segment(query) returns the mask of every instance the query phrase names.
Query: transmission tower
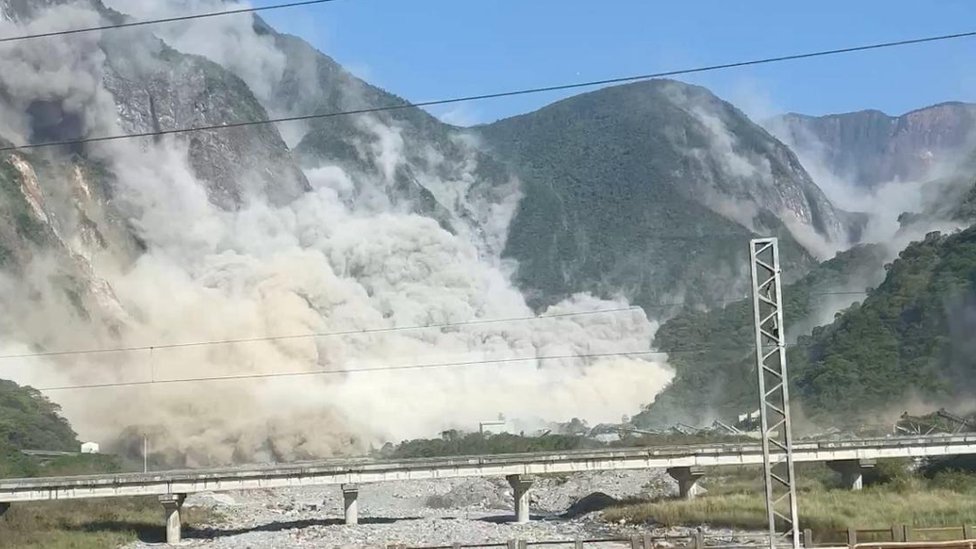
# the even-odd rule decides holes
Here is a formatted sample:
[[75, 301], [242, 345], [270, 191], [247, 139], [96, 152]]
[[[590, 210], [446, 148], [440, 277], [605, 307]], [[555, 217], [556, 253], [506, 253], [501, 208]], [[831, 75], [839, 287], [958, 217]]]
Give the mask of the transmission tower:
[[793, 458], [786, 353], [786, 344], [783, 317], [778, 243], [776, 238], [751, 239], [750, 248], [757, 364], [757, 373], [759, 392], [765, 493], [770, 547], [774, 548], [783, 537], [795, 549], [799, 549], [800, 543]]

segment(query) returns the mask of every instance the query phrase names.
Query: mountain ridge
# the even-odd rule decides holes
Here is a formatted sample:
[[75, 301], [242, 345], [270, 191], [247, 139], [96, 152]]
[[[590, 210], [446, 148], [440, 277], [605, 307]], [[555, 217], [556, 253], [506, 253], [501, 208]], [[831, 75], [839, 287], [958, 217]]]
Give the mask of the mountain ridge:
[[790, 111], [774, 116], [773, 119], [781, 117], [826, 118], [834, 118], [862, 114], [879, 114], [887, 118], [896, 119], [937, 108], [948, 107], [965, 107], [967, 108], [976, 104], [970, 102], [958, 100], [946, 100], [920, 107], [910, 109], [900, 114], [892, 114], [880, 109], [869, 108], [831, 113], [819, 114], [815, 115], [797, 111]]
[[[834, 208], [801, 167], [794, 154], [738, 111], [703, 88], [665, 80], [612, 87], [562, 100], [537, 111], [473, 128], [492, 150], [518, 168], [527, 193], [513, 222], [505, 253], [518, 261], [522, 286], [560, 294], [580, 285], [603, 294], [609, 288], [629, 288], [628, 296], [640, 305], [663, 301], [666, 294], [683, 291], [674, 281], [684, 279], [710, 289], [692, 298], [719, 299], [735, 292], [706, 273], [734, 278], [745, 259], [745, 247], [730, 254], [723, 240], [738, 234], [744, 240], [756, 232], [772, 231], [782, 237], [797, 277], [813, 260], [781, 218], [791, 219], [825, 242], [847, 241], [857, 229], [858, 219]], [[670, 265], [679, 257], [726, 257], [710, 267], [702, 264], [649, 275], [635, 273], [635, 265], [652, 264], [657, 253], [662, 265]], [[626, 233], [642, 234], [643, 240], [620, 247]], [[592, 204], [615, 200], [617, 206], [601, 211]], [[545, 249], [532, 245], [553, 238]], [[698, 234], [704, 243], [688, 241]], [[739, 276], [738, 293], [746, 288]], [[671, 290], [653, 291], [654, 284]], [[591, 218], [588, 227], [578, 220]], [[611, 277], [602, 280], [601, 268]]]
[[[643, 311], [607, 318], [591, 312], [634, 303], [663, 318], [675, 312], [658, 307], [678, 297], [703, 306], [746, 291], [746, 240], [758, 234], [780, 236], [788, 280], [803, 278], [827, 248], [846, 246], [860, 220], [830, 203], [789, 149], [731, 105], [700, 87], [665, 81], [605, 89], [571, 98], [517, 119], [462, 131], [421, 110], [402, 110], [313, 120], [303, 124], [217, 130], [0, 157], [0, 212], [0, 270], [0, 301], [6, 309], [0, 345], [26, 350], [144, 346], [146, 342], [257, 339], [244, 350], [233, 345], [141, 354], [27, 360], [14, 372], [40, 384], [120, 383], [147, 377], [270, 375], [280, 371], [316, 373], [296, 384], [285, 378], [261, 387], [193, 385], [146, 394], [135, 388], [114, 394], [141, 413], [120, 418], [112, 402], [67, 395], [64, 407], [81, 432], [114, 437], [126, 452], [144, 431], [153, 434], [158, 454], [175, 467], [258, 459], [282, 460], [354, 452], [377, 441], [474, 422], [504, 405], [532, 419], [567, 413], [535, 398], [514, 398], [543, 387], [564, 401], [606, 420], [649, 400], [671, 376], [666, 365], [647, 359], [535, 361], [526, 370], [533, 384], [513, 389], [497, 371], [447, 371], [406, 382], [395, 375], [355, 376], [345, 370], [358, 363], [395, 363], [406, 357], [481, 357], [486, 360], [649, 348], [654, 326]], [[67, 96], [45, 89], [23, 90], [17, 101], [0, 103], [16, 123], [5, 137], [20, 143], [46, 136], [148, 131], [405, 103], [403, 99], [356, 77], [303, 40], [278, 33], [256, 16], [53, 41], [53, 55], [36, 56], [31, 43], [3, 55], [22, 56], [48, 86], [59, 71], [92, 85]], [[411, 331], [398, 328], [528, 316], [535, 313], [586, 312], [588, 316], [541, 318], [530, 325], [499, 325]], [[364, 331], [344, 338], [275, 339], [271, 335]], [[591, 389], [595, 370], [612, 398]], [[409, 407], [419, 393], [430, 406]], [[14, 88], [0, 73], [0, 88]]]
[[895, 117], [874, 109], [818, 116], [789, 113], [765, 121], [764, 125], [799, 154], [806, 162], [823, 166], [838, 178], [850, 180], [853, 185], [868, 188], [892, 181], [924, 181], [956, 168], [954, 162], [957, 157], [976, 149], [976, 104], [957, 101], [948, 101], [915, 109]]

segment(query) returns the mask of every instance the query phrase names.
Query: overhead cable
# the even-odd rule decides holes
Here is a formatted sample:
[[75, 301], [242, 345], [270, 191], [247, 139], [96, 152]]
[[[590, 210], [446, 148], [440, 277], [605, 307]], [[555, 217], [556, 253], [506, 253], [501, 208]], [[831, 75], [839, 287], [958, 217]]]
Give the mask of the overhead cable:
[[99, 31], [154, 25], [239, 14], [252, 13], [328, 3], [337, 0], [306, 0], [258, 7], [243, 8], [155, 19], [146, 20], [128, 21], [121, 23], [48, 32], [0, 38], [0, 43], [5, 43], [58, 36], [78, 34]]
[[122, 347], [56, 351], [0, 355], [0, 360], [6, 359], [113, 353], [148, 351], [166, 349], [233, 344], [301, 339], [335, 337], [431, 329], [440, 329], [476, 325], [534, 321], [547, 319], [586, 316], [631, 311], [640, 311], [640, 307], [631, 306], [625, 307], [548, 314], [532, 316], [485, 319], [477, 319], [453, 322], [365, 329], [264, 336], [230, 339], [197, 341]]
[[[533, 321], [558, 318], [566, 318], [651, 309], [661, 309], [681, 307], [690, 304], [683, 302], [661, 303], [635, 306], [584, 311], [546, 314], [534, 316], [482, 319], [443, 323], [351, 330], [261, 336], [214, 340], [206, 340], [133, 346], [43, 351], [0, 355], [0, 360], [57, 357], [63, 356], [139, 352], [150, 352], [157, 350], [262, 342], [349, 336], [432, 329], [443, 329], [466, 326]], [[807, 294], [811, 297], [830, 296], [867, 295], [866, 291], [844, 291], [842, 292], [824, 292]], [[734, 303], [748, 299], [748, 297], [717, 299], [714, 303]]]
[[287, 122], [304, 121], [435, 106], [500, 98], [617, 84], [751, 66], [819, 57], [972, 37], [976, 36], [976, 31], [948, 34], [803, 53], [770, 57], [691, 68], [628, 76], [498, 92], [411, 103], [405, 102], [373, 107], [257, 120], [242, 121], [182, 128], [61, 140], [0, 147], [0, 152], [4, 152], [58, 146], [105, 142], [137, 138], [154, 137], [194, 132], [222, 130]]
[[[712, 351], [740, 351], [746, 354], [756, 351], [751, 345], [740, 347], [704, 347], [677, 349], [669, 351], [658, 351], [652, 350], [532, 356], [464, 361], [426, 363], [369, 367], [344, 370], [312, 370], [293, 372], [278, 372], [166, 379], [155, 379], [125, 382], [113, 382], [45, 387], [36, 388], [40, 391], [58, 391], [175, 384], [240, 380], [321, 376], [339, 376], [362, 373], [400, 371], [454, 367], [463, 367], [483, 365], [541, 361], [612, 358], [616, 357], [665, 356], [680, 354], [694, 354]], [[799, 347], [801, 344], [787, 344], [786, 347]]]

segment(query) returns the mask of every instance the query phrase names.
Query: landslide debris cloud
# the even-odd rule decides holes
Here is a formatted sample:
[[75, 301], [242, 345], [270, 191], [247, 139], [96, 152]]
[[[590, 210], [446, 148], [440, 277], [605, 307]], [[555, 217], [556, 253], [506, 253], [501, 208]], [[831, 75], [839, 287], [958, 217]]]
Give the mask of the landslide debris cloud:
[[[461, 207], [436, 220], [403, 196], [382, 173], [326, 161], [305, 164], [301, 180], [289, 175], [283, 189], [254, 182], [279, 173], [274, 167], [249, 167], [242, 173], [200, 169], [200, 159], [225, 150], [295, 168], [276, 130], [268, 126], [257, 138], [230, 131], [12, 153], [3, 158], [1, 206], [19, 209], [12, 228], [0, 225], [4, 253], [0, 262], [0, 354], [50, 350], [108, 348], [412, 326], [533, 315], [496, 251], [517, 197], [517, 181], [507, 179], [470, 202], [488, 213], [452, 227], [448, 221]], [[672, 376], [664, 363], [637, 358], [587, 359], [578, 355], [648, 350], [655, 327], [640, 310], [530, 321], [107, 353], [4, 359], [0, 376], [42, 387], [286, 373], [322, 373], [318, 375], [95, 388], [51, 392], [82, 437], [131, 448], [131, 440], [148, 435], [155, 458], [172, 465], [205, 465], [269, 459], [286, 460], [362, 452], [386, 440], [425, 436], [446, 428], [469, 428], [502, 412], [525, 427], [578, 416], [594, 422], [614, 420], [653, 399]], [[84, 137], [184, 124], [239, 119], [267, 115], [256, 101], [275, 88], [274, 71], [254, 71], [238, 79], [214, 63], [183, 54], [138, 28], [120, 37], [93, 33], [17, 43], [0, 48], [0, 76], [1, 137], [17, 144], [40, 139], [31, 132], [30, 105], [43, 100]], [[465, 158], [448, 159], [429, 144], [428, 162], [416, 167], [395, 140], [351, 136], [347, 147], [377, 164], [409, 172], [427, 188], [450, 189], [461, 165], [466, 186], [479, 186], [477, 144], [464, 141]], [[4, 35], [74, 27], [102, 20], [102, 4], [51, 2], [52, 8], [19, 17], [4, 3]], [[355, 373], [357, 369], [554, 355], [577, 358]], [[580, 294], [548, 308], [543, 314], [615, 308], [627, 305]], [[393, 119], [362, 117], [355, 123], [377, 134], [410, 135]], [[256, 37], [218, 32], [207, 39], [236, 43]], [[152, 75], [155, 84], [139, 87], [138, 74]], [[160, 85], [160, 73], [187, 79]]]

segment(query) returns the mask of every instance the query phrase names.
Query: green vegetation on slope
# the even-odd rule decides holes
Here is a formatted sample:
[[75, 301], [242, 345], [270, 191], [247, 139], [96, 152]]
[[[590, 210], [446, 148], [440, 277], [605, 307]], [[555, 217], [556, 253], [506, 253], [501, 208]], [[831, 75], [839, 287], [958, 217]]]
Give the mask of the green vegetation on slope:
[[[818, 267], [801, 280], [784, 288], [786, 324], [793, 335], [799, 336], [789, 354], [794, 398], [805, 416], [818, 424], [850, 427], [877, 420], [876, 413], [898, 413], [900, 404], [911, 397], [936, 403], [968, 396], [976, 386], [973, 375], [976, 365], [976, 269], [976, 227], [951, 235], [930, 234], [922, 241], [911, 244], [884, 271], [885, 278], [862, 300], [852, 295], [853, 304], [836, 315], [832, 323], [810, 321], [828, 296], [816, 297], [818, 293], [875, 286], [871, 276], [882, 260], [880, 248], [859, 247], [843, 253]], [[655, 346], [669, 353], [677, 374], [672, 384], [634, 421], [645, 427], [662, 427], [676, 422], [705, 423], [712, 417], [726, 418], [755, 409], [754, 358], [750, 349], [753, 333], [750, 301], [744, 300], [710, 312], [685, 311], [663, 325], [656, 336]], [[862, 281], [858, 288], [851, 281]]]
[[[649, 307], [687, 293], [685, 300], [706, 304], [746, 291], [748, 224], [767, 235], [779, 236], [789, 273], [803, 274], [815, 261], [793, 238], [771, 210], [779, 193], [799, 192], [810, 205], [812, 225], [819, 230], [834, 218], [792, 153], [738, 111], [701, 88], [668, 81], [651, 82], [614, 87], [560, 101], [535, 112], [476, 128], [489, 147], [518, 173], [525, 193], [510, 227], [505, 254], [520, 262], [515, 281], [533, 297], [537, 306], [583, 290], [606, 296], [623, 293], [636, 305]], [[725, 156], [714, 152], [715, 131], [725, 131], [737, 160], [768, 165], [773, 183], [756, 174], [746, 177], [725, 165]]]
[[976, 221], [976, 180], [970, 179], [968, 182], [968, 189], [959, 201], [953, 213], [953, 218], [961, 220]]
[[48, 399], [38, 391], [30, 387], [22, 387], [11, 381], [0, 380], [0, 444], [17, 449], [35, 449], [61, 451], [75, 451], [78, 447], [76, 436], [67, 421], [60, 414], [60, 407]]
[[[156, 498], [118, 498], [118, 499], [15, 504], [0, 518], [0, 546], [15, 548], [98, 548], [118, 546], [138, 540], [163, 541], [162, 513]], [[62, 476], [119, 472], [121, 468], [117, 457], [107, 455], [69, 455], [42, 462], [23, 454], [20, 450], [78, 451], [79, 443], [68, 422], [60, 414], [60, 408], [33, 388], [20, 386], [10, 381], [0, 380], [0, 478], [40, 476]], [[206, 511], [189, 509], [188, 522], [194, 523], [210, 518]]]
[[510, 434], [500, 434], [490, 435], [478, 433], [463, 434], [455, 431], [448, 431], [440, 439], [418, 439], [405, 441], [394, 447], [388, 446], [381, 451], [382, 456], [394, 459], [448, 456], [478, 455], [571, 450], [603, 447], [602, 443], [574, 435], [549, 435], [542, 437], [529, 437]]
[[[728, 418], [755, 409], [757, 400], [755, 383], [753, 343], [754, 339], [752, 301], [744, 298], [722, 308], [706, 311], [687, 309], [666, 322], [657, 332], [653, 346], [669, 353], [669, 362], [676, 371], [674, 380], [647, 409], [633, 418], [637, 426], [659, 428], [679, 423], [704, 424], [715, 417]], [[817, 317], [830, 308], [835, 300], [853, 301], [862, 297], [858, 295], [845, 295], [843, 291], [859, 291], [878, 283], [882, 272], [883, 250], [878, 246], [857, 246], [818, 266], [801, 279], [784, 287], [784, 313], [786, 324], [794, 333], [806, 331], [817, 323]]]
[[75, 433], [65, 418], [60, 415], [60, 407], [31, 387], [22, 387], [11, 381], [0, 380], [0, 478], [17, 478], [39, 476], [59, 476], [119, 472], [121, 468], [120, 461], [114, 456], [92, 454], [63, 456], [42, 461], [24, 454], [20, 450], [32, 450], [77, 452], [80, 445]]
[[462, 433], [457, 431], [446, 431], [440, 439], [415, 439], [402, 442], [395, 446], [390, 443], [378, 452], [381, 457], [395, 459], [475, 455], [484, 455], [597, 449], [611, 447], [634, 447], [684, 445], [752, 440], [739, 437], [710, 435], [705, 434], [695, 435], [674, 434], [626, 436], [617, 441], [606, 443], [580, 435], [550, 434], [542, 436], [530, 436], [507, 434]]
[[887, 269], [886, 279], [861, 305], [848, 308], [833, 324], [814, 330], [811, 336], [800, 339], [800, 347], [789, 355], [793, 369], [795, 390], [808, 413], [838, 421], [855, 420], [874, 410], [885, 409], [910, 397], [938, 400], [970, 395], [975, 385], [973, 373], [976, 369], [976, 245], [975, 227], [952, 235], [929, 234], [924, 240], [909, 245]]

